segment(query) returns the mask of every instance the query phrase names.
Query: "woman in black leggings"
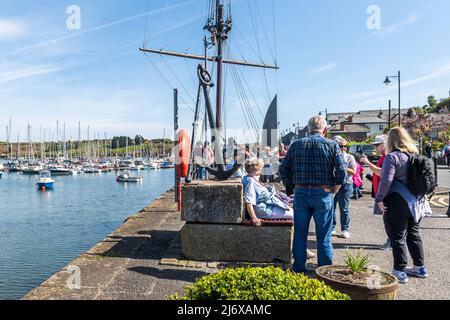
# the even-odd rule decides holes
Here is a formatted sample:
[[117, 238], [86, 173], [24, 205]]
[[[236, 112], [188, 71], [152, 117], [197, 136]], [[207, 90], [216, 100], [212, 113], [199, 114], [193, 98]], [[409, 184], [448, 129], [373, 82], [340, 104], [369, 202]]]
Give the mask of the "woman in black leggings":
[[[411, 193], [408, 188], [408, 176], [409, 154], [417, 154], [419, 151], [404, 128], [393, 128], [389, 134], [387, 146], [388, 153], [384, 162], [381, 174], [381, 179], [376, 200], [376, 208], [379, 212], [384, 214], [384, 220], [385, 228], [391, 243], [393, 253], [394, 263], [393, 273], [401, 284], [408, 282], [408, 275], [416, 277], [424, 278], [428, 277], [428, 273], [425, 267], [423, 243], [420, 234], [420, 223], [423, 217], [431, 212], [430, 207], [425, 197], [418, 198]], [[407, 268], [408, 259], [407, 254], [408, 250], [415, 265], [411, 268]]]

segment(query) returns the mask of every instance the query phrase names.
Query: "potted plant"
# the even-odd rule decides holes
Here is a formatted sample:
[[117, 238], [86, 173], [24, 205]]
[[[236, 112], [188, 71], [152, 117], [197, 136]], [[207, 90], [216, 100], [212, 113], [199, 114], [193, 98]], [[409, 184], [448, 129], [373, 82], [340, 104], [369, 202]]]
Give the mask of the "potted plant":
[[380, 271], [378, 267], [371, 267], [370, 255], [364, 254], [361, 249], [355, 254], [348, 250], [345, 252], [345, 266], [326, 266], [316, 269], [316, 273], [317, 279], [322, 281], [334, 289], [349, 295], [354, 300], [394, 300], [397, 298], [398, 282], [395, 277], [387, 273]]

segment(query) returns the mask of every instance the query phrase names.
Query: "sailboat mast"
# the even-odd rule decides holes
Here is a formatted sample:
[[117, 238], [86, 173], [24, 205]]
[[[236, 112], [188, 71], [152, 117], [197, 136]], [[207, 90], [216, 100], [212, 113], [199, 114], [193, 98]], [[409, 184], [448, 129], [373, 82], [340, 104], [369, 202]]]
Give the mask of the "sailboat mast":
[[216, 0], [216, 21], [217, 31], [216, 35], [217, 47], [217, 78], [216, 108], [216, 129], [220, 130], [222, 127], [222, 97], [223, 75], [223, 44], [224, 40], [223, 35], [224, 24], [223, 17], [223, 5], [221, 4], [221, 0]]

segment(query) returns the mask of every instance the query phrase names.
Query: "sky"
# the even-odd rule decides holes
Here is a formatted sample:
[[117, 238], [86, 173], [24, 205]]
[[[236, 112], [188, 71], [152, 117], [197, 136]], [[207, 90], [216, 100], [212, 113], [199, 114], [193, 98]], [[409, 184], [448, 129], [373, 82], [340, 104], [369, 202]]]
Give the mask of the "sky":
[[[180, 126], [190, 130], [197, 91], [196, 72], [197, 61], [143, 54], [138, 49], [143, 46], [154, 48], [201, 54], [208, 0], [40, 0], [0, 0], [0, 129], [0, 140], [6, 140], [6, 127], [12, 117], [11, 140], [26, 140], [27, 124], [32, 126], [33, 140], [55, 138], [57, 120], [62, 128], [66, 123], [66, 139], [77, 139], [78, 121], [85, 139], [89, 125], [90, 137], [143, 134], [147, 139], [173, 135], [173, 87], [180, 91]], [[272, 98], [278, 93], [281, 130], [297, 124], [305, 125], [308, 119], [326, 109], [330, 112], [339, 112], [386, 108], [390, 98], [397, 106], [397, 88], [395, 80], [389, 88], [382, 84], [386, 76], [402, 71], [402, 107], [426, 105], [429, 94], [441, 98], [448, 97], [450, 89], [450, 20], [442, 17], [442, 12], [450, 12], [450, 2], [446, 0], [347, 0], [343, 1], [321, 0], [232, 0], [233, 27], [227, 49], [233, 58], [279, 65], [278, 71], [239, 67], [225, 67], [226, 102], [224, 119], [228, 130], [252, 127], [246, 121], [233, 76], [233, 71], [246, 89], [248, 101], [257, 122], [261, 123]]]

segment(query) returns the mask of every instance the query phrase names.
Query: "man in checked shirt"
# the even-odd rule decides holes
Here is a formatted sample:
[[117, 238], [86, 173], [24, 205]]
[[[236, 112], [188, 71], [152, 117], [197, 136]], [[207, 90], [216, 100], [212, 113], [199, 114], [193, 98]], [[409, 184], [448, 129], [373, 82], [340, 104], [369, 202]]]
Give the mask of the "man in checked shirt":
[[294, 238], [293, 247], [294, 263], [292, 268], [293, 272], [306, 272], [307, 248], [307, 241], [311, 217], [315, 220], [318, 252], [318, 266], [331, 265], [333, 258], [333, 249], [331, 241], [331, 234], [333, 226], [333, 218], [332, 214], [334, 197], [345, 180], [347, 170], [343, 155], [336, 142], [326, 138], [327, 130], [327, 122], [321, 117], [317, 116], [311, 119], [308, 124], [310, 136], [299, 140], [292, 144], [280, 167], [280, 174], [285, 185], [295, 186], [294, 211]]

